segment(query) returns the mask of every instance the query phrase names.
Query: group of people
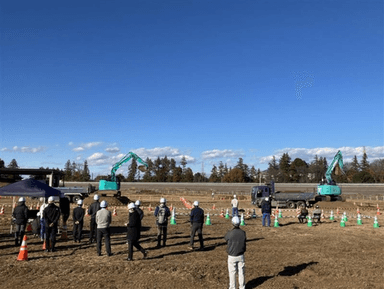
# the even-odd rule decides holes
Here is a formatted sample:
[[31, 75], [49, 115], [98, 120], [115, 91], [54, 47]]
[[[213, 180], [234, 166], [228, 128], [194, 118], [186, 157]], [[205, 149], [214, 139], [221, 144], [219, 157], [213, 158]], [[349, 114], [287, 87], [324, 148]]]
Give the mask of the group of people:
[[[240, 219], [238, 216], [238, 201], [235, 195], [232, 201], [233, 215], [232, 222], [234, 228], [226, 234], [224, 238], [227, 243], [228, 263], [228, 267], [230, 283], [230, 288], [235, 288], [236, 280], [236, 274], [238, 274], [240, 288], [245, 288], [245, 262], [244, 255], [246, 248], [246, 233], [240, 227]], [[108, 209], [108, 203], [104, 200], [100, 202], [98, 195], [94, 195], [94, 202], [89, 206], [88, 213], [90, 216], [90, 226], [89, 243], [97, 242], [97, 255], [101, 256], [102, 239], [104, 238], [107, 256], [112, 256], [110, 238], [111, 234], [110, 227], [112, 220], [112, 213]], [[56, 243], [56, 235], [58, 231], [59, 218], [63, 215], [61, 209], [55, 203], [54, 197], [49, 197], [47, 202], [43, 202], [38, 214], [40, 221], [40, 236], [46, 243], [46, 252], [54, 252]], [[141, 228], [141, 224], [144, 214], [140, 207], [142, 202], [139, 200], [134, 203], [129, 203], [128, 208], [129, 212], [127, 226], [128, 261], [133, 261], [133, 247], [137, 248], [143, 255], [146, 259], [148, 252], [139, 244]], [[156, 217], [157, 239], [157, 248], [165, 247], [167, 240], [167, 233], [168, 221], [171, 214], [170, 210], [166, 205], [166, 199], [161, 197], [159, 206], [155, 207], [154, 216]], [[203, 230], [204, 218], [204, 210], [199, 207], [199, 201], [194, 201], [192, 209], [190, 213], [190, 249], [194, 250], [194, 240], [197, 232], [200, 246], [198, 250], [204, 250]], [[16, 224], [15, 235], [15, 245], [20, 245], [24, 236], [27, 222], [29, 210], [25, 204], [25, 198], [21, 197], [18, 206], [14, 208], [13, 215]], [[77, 206], [72, 212], [73, 224], [73, 236], [74, 242], [81, 242], [83, 235], [83, 229], [85, 213], [82, 200], [77, 200]]]

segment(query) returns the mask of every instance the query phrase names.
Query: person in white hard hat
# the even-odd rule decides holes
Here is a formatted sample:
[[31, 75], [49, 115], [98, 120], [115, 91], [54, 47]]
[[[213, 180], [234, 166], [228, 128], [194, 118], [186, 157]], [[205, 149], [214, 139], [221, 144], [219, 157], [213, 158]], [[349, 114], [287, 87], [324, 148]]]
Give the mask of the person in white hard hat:
[[265, 219], [267, 219], [267, 226], [270, 227], [271, 219], [270, 220], [271, 210], [271, 205], [269, 197], [265, 197], [261, 204], [262, 218], [262, 226], [265, 226]]
[[46, 236], [46, 252], [55, 252], [56, 237], [58, 226], [58, 222], [60, 218], [61, 215], [60, 208], [54, 204], [54, 197], [50, 196], [48, 199], [48, 206], [44, 209], [43, 214], [44, 220], [45, 218]]
[[82, 235], [82, 231], [84, 218], [85, 212], [82, 206], [83, 204], [83, 199], [82, 201], [81, 199], [77, 201], [78, 207], [76, 207], [73, 211], [73, 232], [74, 242], [81, 242]]
[[104, 235], [107, 256], [112, 256], [110, 242], [110, 225], [112, 221], [112, 216], [111, 212], [107, 209], [108, 204], [104, 199], [100, 204], [101, 209], [96, 213], [97, 233], [97, 252], [98, 256], [101, 256], [101, 249], [102, 239]]
[[[166, 199], [161, 197], [160, 201], [160, 205], [156, 207], [154, 214], [156, 218], [157, 234], [157, 248], [161, 248], [161, 239], [162, 241], [162, 246], [165, 247], [166, 246], [167, 234], [168, 219], [171, 214], [169, 209], [166, 205]], [[163, 235], [163, 239], [161, 238]]]
[[203, 250], [204, 248], [203, 237], [202, 232], [204, 221], [204, 210], [199, 207], [199, 203], [200, 202], [196, 201], [193, 204], [194, 208], [191, 211], [190, 216], [191, 228], [190, 245], [190, 249], [193, 250], [194, 241], [194, 237], [197, 231], [200, 244], [200, 248], [198, 249]]
[[228, 232], [227, 233], [224, 238], [227, 243], [228, 262], [229, 280], [229, 289], [236, 289], [236, 274], [238, 274], [239, 288], [241, 289], [245, 289], [245, 261], [244, 254], [246, 250], [246, 233], [239, 227], [240, 223], [240, 220], [238, 216], [232, 218], [233, 229]]
[[238, 216], [238, 210], [239, 202], [236, 195], [234, 195], [232, 201], [231, 200], [232, 210], [232, 217], [234, 216]]
[[90, 221], [90, 226], [89, 243], [92, 243], [96, 241], [96, 232], [97, 228], [96, 219], [96, 214], [100, 209], [99, 195], [95, 194], [93, 200], [94, 198], [94, 201], [90, 206], [88, 210], [89, 215], [91, 216]]
[[[25, 206], [25, 201], [26, 201], [24, 197], [20, 197], [18, 201], [18, 205], [14, 208], [12, 215], [15, 221], [16, 226], [15, 231], [15, 246], [19, 246], [21, 243], [23, 239], [25, 232], [26, 226], [28, 219], [28, 211], [29, 211], [26, 205]], [[20, 238], [20, 243], [19, 241]]]
[[141, 201], [139, 200], [138, 199], [135, 203], [135, 207], [138, 213], [139, 213], [140, 219], [141, 220], [142, 220], [144, 216], [144, 212], [143, 211], [140, 207], [141, 205]]
[[42, 206], [41, 204], [40, 209], [38, 214], [40, 217], [40, 235], [41, 241], [44, 241], [46, 237], [45, 233], [46, 235], [45, 221], [43, 217], [43, 213], [45, 208], [48, 206], [47, 200], [48, 199], [43, 197], [39, 199], [42, 203]]
[[139, 243], [141, 227], [141, 221], [140, 216], [137, 210], [135, 203], [131, 203], [128, 205], [129, 213], [129, 218], [127, 226], [128, 244], [128, 256], [127, 260], [132, 262], [133, 258], [133, 247], [137, 248], [138, 250], [142, 252], [143, 256], [143, 258], [147, 258], [147, 253]]

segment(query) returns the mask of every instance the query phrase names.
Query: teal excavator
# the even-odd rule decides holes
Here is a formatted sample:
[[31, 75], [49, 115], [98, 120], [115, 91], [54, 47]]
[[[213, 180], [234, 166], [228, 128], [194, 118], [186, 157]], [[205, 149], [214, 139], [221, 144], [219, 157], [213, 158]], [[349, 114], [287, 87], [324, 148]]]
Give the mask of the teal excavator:
[[341, 196], [342, 192], [340, 187], [336, 185], [336, 183], [332, 178], [332, 173], [335, 168], [336, 168], [336, 172], [335, 172], [338, 176], [341, 173], [345, 174], [343, 170], [343, 158], [341, 152], [342, 151], [338, 151], [330, 165], [329, 165], [325, 175], [326, 177], [326, 181], [322, 181], [318, 186], [317, 189], [317, 193], [324, 201], [343, 200]]
[[[120, 189], [120, 181], [118, 177], [116, 177], [116, 172], [123, 164], [127, 162], [131, 159], [133, 158], [134, 159], [138, 162], [142, 164], [143, 165], [138, 166], [138, 169], [143, 172], [145, 172], [149, 165], [133, 152], [130, 152], [124, 156], [120, 161], [114, 164], [111, 170], [111, 174], [107, 180], [100, 180], [99, 183], [99, 191], [103, 191], [110, 190], [119, 191]], [[120, 192], [118, 192], [118, 197], [120, 194]]]

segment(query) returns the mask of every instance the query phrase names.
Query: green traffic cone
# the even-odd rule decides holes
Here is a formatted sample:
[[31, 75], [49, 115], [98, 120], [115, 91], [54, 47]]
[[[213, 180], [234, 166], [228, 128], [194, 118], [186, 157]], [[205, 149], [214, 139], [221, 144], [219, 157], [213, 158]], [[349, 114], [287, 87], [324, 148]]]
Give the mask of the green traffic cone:
[[345, 223], [344, 218], [341, 218], [340, 227], [345, 227]]
[[211, 225], [211, 222], [209, 213], [208, 212], [205, 225]]
[[346, 213], [347, 212], [344, 212], [343, 217], [344, 222], [347, 222], [348, 220]]
[[279, 211], [278, 218], [282, 218], [282, 212], [280, 208]]
[[375, 215], [374, 222], [374, 226], [373, 227], [375, 228], [379, 228], [380, 227], [376, 216]]
[[361, 216], [362, 215], [358, 214], [357, 219], [357, 225], [362, 225], [362, 221]]
[[252, 214], [252, 218], [256, 218], [257, 217], [256, 212], [255, 208], [254, 210], [253, 208]]
[[243, 212], [241, 215], [241, 221], [240, 226], [245, 226], [245, 220], [244, 222]]
[[225, 218], [227, 219], [231, 218], [229, 216], [229, 212], [227, 208]]
[[172, 212], [172, 216], [170, 222], [171, 225], [176, 225], [175, 211], [173, 208]]
[[311, 216], [308, 216], [308, 221], [307, 225], [308, 227], [312, 227], [312, 220]]
[[280, 227], [279, 224], [277, 216], [275, 216], [274, 227]]
[[332, 209], [330, 216], [330, 220], [332, 220], [333, 222], [334, 218], [335, 220], [333, 211]]

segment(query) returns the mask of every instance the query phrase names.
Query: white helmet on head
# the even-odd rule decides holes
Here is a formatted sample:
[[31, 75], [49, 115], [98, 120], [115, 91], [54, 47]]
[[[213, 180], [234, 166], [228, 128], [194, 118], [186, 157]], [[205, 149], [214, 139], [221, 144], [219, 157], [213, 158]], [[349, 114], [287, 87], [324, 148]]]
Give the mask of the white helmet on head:
[[232, 219], [232, 224], [235, 226], [239, 226], [240, 222], [240, 220], [238, 216], [234, 216]]
[[100, 207], [102, 208], [106, 208], [108, 205], [108, 203], [104, 200], [100, 203]]
[[141, 205], [141, 201], [139, 200], [138, 199], [135, 203], [136, 206], [140, 206]]
[[161, 203], [165, 204], [166, 203], [166, 199], [165, 198], [161, 198], [160, 200], [160, 204]]
[[236, 195], [232, 196], [236, 199], [237, 196]]
[[99, 195], [95, 194], [94, 196], [94, 200], [99, 200]]
[[82, 205], [83, 204], [83, 200], [81, 199], [77, 201], [78, 206], [79, 205]]
[[269, 198], [267, 197], [265, 197], [265, 201], [269, 201]]
[[48, 198], [48, 203], [53, 203], [54, 202], [54, 198], [55, 197], [51, 196]]
[[199, 206], [199, 202], [198, 201], [194, 201], [193, 206], [198, 207]]
[[18, 201], [19, 202], [24, 202], [27, 200], [23, 197], [20, 197]]
[[131, 202], [133, 203], [129, 203], [128, 207], [129, 211], [130, 209], [134, 209], [136, 207], [135, 204], [136, 203]]

